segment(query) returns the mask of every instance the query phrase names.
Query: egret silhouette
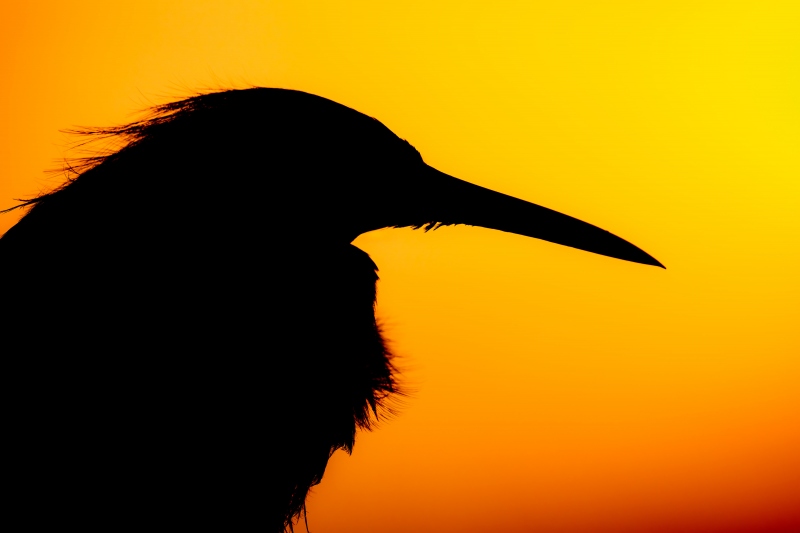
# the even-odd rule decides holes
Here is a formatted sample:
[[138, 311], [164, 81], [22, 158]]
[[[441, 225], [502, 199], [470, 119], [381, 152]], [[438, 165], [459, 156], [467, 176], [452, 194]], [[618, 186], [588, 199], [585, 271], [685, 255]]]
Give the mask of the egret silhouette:
[[352, 450], [357, 429], [369, 429], [399, 393], [397, 374], [374, 314], [377, 268], [367, 254], [350, 244], [359, 234], [382, 228], [409, 227], [428, 230], [444, 225], [467, 224], [510, 232], [646, 265], [663, 266], [636, 246], [599, 228], [558, 212], [459, 180], [426, 165], [418, 152], [377, 120], [325, 98], [293, 90], [256, 88], [207, 94], [156, 107], [146, 119], [124, 126], [87, 132], [119, 141], [117, 150], [81, 161], [64, 187], [24, 202], [28, 212], [0, 240], [0, 260], [7, 317], [3, 323], [7, 388], [14, 392], [7, 436], [13, 450], [16, 507], [32, 527], [75, 524], [86, 530], [169, 528], [285, 531], [301, 514], [309, 488], [321, 480], [331, 454], [337, 449]]

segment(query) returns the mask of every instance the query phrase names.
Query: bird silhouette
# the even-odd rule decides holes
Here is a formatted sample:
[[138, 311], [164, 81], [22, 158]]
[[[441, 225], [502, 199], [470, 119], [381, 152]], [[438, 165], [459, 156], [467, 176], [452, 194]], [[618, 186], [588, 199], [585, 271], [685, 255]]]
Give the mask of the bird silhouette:
[[7, 426], [14, 464], [15, 505], [31, 527], [74, 524], [85, 530], [176, 528], [285, 531], [301, 516], [310, 487], [320, 482], [331, 454], [337, 449], [352, 450], [357, 429], [369, 429], [403, 390], [374, 314], [377, 268], [368, 255], [350, 243], [360, 234], [382, 228], [410, 227], [427, 231], [443, 225], [466, 224], [510, 232], [642, 264], [663, 266], [646, 252], [600, 228], [546, 208], [462, 181], [426, 165], [418, 152], [375, 119], [327, 99], [295, 90], [255, 88], [204, 94], [154, 108], [145, 119], [123, 126], [84, 132], [119, 144], [114, 150], [79, 161], [66, 185], [20, 204], [28, 211], [0, 240], [0, 261], [7, 318], [3, 322], [7, 387], [13, 398]]

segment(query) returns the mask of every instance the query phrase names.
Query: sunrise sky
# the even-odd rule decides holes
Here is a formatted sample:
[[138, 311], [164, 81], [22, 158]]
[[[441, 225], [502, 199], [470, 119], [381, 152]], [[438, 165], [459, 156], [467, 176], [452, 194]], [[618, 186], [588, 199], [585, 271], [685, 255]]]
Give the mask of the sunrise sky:
[[[382, 229], [355, 240], [380, 266], [378, 313], [411, 391], [399, 413], [373, 433], [360, 435], [352, 457], [338, 451], [309, 500], [308, 517], [312, 532], [549, 532], [768, 533], [800, 531], [800, 98], [800, 3], [788, 1], [435, 1], [75, 1], [2, 2], [0, 16], [0, 209], [60, 183], [62, 176], [44, 171], [60, 167], [72, 140], [59, 129], [123, 124], [148, 106], [204, 91], [258, 85], [298, 89], [322, 95], [375, 117], [418, 149], [426, 162], [447, 173], [581, 218], [628, 239], [664, 263], [668, 270], [632, 264], [509, 234], [471, 227], [443, 228], [433, 232]], [[15, 223], [19, 213], [0, 215], [0, 233]]]

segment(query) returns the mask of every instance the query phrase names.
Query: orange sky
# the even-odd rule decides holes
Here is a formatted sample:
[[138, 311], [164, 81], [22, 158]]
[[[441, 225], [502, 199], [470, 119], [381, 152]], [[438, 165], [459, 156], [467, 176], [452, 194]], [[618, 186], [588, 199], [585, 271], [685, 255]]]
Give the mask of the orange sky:
[[[783, 532], [800, 530], [800, 203], [800, 12], [794, 2], [655, 2], [566, 0], [558, 2], [324, 2], [96, 1], [4, 3], [0, 17], [0, 209], [60, 181], [42, 171], [59, 166], [69, 140], [59, 129], [120, 124], [147, 106], [207, 89], [260, 85], [294, 88], [320, 94], [374, 116], [417, 147], [427, 162], [445, 172], [579, 217], [632, 241], [663, 262], [668, 271], [626, 263], [512, 235], [475, 228], [445, 228], [429, 233], [385, 229], [356, 239], [381, 268], [378, 312], [413, 391], [398, 417], [359, 437], [353, 456], [337, 453], [309, 501], [309, 522], [313, 532], [354, 532]], [[0, 215], [0, 232], [13, 225], [19, 215]]]

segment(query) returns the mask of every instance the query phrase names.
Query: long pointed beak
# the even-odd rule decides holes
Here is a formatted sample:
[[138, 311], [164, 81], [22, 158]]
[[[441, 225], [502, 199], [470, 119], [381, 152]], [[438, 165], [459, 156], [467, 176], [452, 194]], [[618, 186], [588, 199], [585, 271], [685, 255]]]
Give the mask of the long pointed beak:
[[633, 244], [601, 228], [553, 210], [478, 186], [448, 175], [426, 165], [424, 180], [419, 194], [409, 203], [417, 205], [412, 208], [424, 223], [404, 224], [429, 229], [441, 225], [464, 224], [489, 228], [544, 240], [598, 254], [633, 262], [665, 268], [663, 264]]

